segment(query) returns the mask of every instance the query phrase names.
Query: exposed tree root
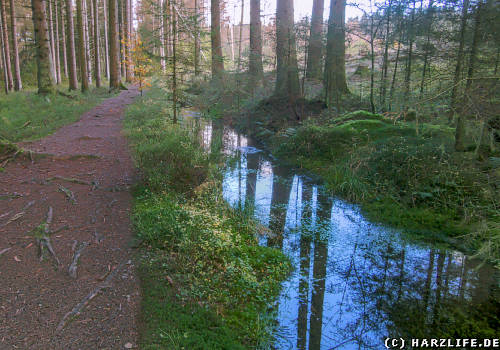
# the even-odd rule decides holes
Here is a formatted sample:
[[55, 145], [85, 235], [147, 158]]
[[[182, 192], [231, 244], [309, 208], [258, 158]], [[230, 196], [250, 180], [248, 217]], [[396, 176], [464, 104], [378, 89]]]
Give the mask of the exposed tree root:
[[10, 218], [7, 222], [1, 225], [0, 224], [0, 228], [8, 225], [13, 222], [18, 220], [23, 217], [26, 211], [27, 210], [32, 206], [34, 205], [35, 201], [29, 201], [24, 207], [21, 212], [17, 213]]
[[9, 248], [11, 247], [0, 250], [0, 256], [9, 251], [11, 248]]
[[39, 226], [35, 234], [36, 238], [39, 248], [39, 258], [41, 262], [43, 260], [43, 256], [44, 248], [47, 250], [54, 259], [59, 266], [60, 262], [52, 246], [51, 241], [49, 236], [50, 234], [50, 224], [52, 223], [53, 215], [53, 210], [51, 206], [49, 208], [46, 221]]
[[69, 274], [73, 279], [77, 279], [77, 271], [78, 263], [80, 256], [84, 249], [88, 246], [88, 242], [83, 242], [79, 243], [75, 240], [73, 247], [73, 251], [74, 253], [73, 258], [68, 270]]
[[47, 178], [46, 181], [50, 181], [59, 180], [73, 183], [85, 185], [91, 185], [91, 183], [86, 181], [74, 178], [70, 178], [59, 176], [52, 176], [54, 177]]
[[59, 332], [71, 321], [80, 315], [82, 311], [90, 301], [96, 297], [103, 289], [111, 287], [111, 283], [112, 279], [116, 276], [117, 272], [123, 268], [127, 263], [128, 260], [125, 260], [116, 267], [105, 279], [105, 280], [94, 289], [68, 313], [66, 313], [57, 326], [56, 331]]

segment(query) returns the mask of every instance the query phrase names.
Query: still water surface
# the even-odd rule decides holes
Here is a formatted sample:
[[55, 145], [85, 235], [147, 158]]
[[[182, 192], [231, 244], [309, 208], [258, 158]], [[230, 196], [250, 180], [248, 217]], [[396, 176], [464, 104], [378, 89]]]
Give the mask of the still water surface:
[[388, 336], [409, 337], [432, 333], [432, 327], [440, 327], [441, 315], [466, 305], [483, 302], [490, 297], [498, 282], [495, 270], [459, 252], [413, 241], [406, 234], [366, 220], [356, 206], [326, 195], [320, 186], [306, 176], [286, 167], [281, 166], [251, 140], [228, 127], [218, 126], [209, 121], [196, 118], [200, 139], [207, 151], [218, 142], [226, 153], [234, 157], [224, 173], [223, 196], [234, 207], [250, 205], [256, 218], [274, 234], [260, 237], [260, 244], [272, 246], [282, 250], [290, 257], [295, 270], [284, 283], [277, 305], [277, 322], [274, 349], [384, 349], [383, 340]]

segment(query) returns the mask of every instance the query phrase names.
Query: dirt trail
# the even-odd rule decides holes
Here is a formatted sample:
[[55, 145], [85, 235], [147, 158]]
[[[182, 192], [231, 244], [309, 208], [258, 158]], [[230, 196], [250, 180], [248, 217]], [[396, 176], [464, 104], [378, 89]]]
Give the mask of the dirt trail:
[[[138, 95], [137, 89], [132, 87], [83, 115], [80, 121], [62, 128], [54, 134], [39, 141], [22, 144], [26, 149], [55, 155], [33, 161], [21, 160], [10, 163], [0, 175], [0, 349], [123, 349], [137, 346], [137, 317], [139, 309], [139, 287], [131, 256], [130, 244], [132, 236], [129, 217], [131, 206], [130, 185], [135, 181], [134, 169], [125, 138], [120, 133], [124, 108]], [[37, 239], [41, 234], [37, 227], [46, 221], [50, 207], [54, 216], [49, 226], [51, 242], [60, 264], [46, 252], [40, 262]], [[60, 323], [66, 314], [99, 286], [103, 287], [77, 317], [69, 317], [67, 323]], [[71, 278], [68, 269], [73, 260], [75, 241], [81, 246], [85, 242], [89, 245], [82, 251], [77, 268], [77, 279]], [[65, 327], [57, 331], [58, 324]], [[110, 274], [118, 267], [116, 273]]]

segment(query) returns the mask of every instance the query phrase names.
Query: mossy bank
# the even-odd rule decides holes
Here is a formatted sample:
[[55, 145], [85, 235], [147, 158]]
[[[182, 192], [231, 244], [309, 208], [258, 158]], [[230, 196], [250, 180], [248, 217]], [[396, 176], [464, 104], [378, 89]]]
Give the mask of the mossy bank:
[[161, 89], [154, 88], [129, 108], [126, 114], [125, 131], [130, 141], [138, 167], [142, 174], [142, 182], [135, 190], [135, 201], [133, 219], [140, 249], [138, 255], [143, 293], [141, 343], [142, 349], [227, 349], [266, 348], [270, 343], [273, 324], [273, 306], [283, 280], [291, 269], [287, 258], [279, 251], [271, 248], [259, 246], [255, 234], [255, 224], [248, 213], [233, 210], [224, 201], [221, 194], [221, 168], [226, 164], [220, 152], [213, 148], [210, 153], [204, 153], [192, 131], [178, 124], [172, 124], [169, 114], [170, 108]]

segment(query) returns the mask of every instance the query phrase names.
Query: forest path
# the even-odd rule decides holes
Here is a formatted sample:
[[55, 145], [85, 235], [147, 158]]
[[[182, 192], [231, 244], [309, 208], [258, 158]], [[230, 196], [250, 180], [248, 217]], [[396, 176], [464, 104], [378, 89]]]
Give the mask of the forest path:
[[[4, 172], [0, 172], [0, 349], [113, 349], [136, 348], [138, 335], [137, 329], [140, 298], [139, 282], [135, 272], [130, 245], [132, 234], [130, 218], [132, 198], [128, 188], [134, 183], [135, 171], [125, 137], [121, 135], [123, 110], [138, 94], [137, 88], [132, 87], [84, 114], [78, 122], [61, 128], [55, 133], [39, 141], [20, 144], [25, 148], [52, 155], [34, 161], [18, 160], [8, 164]], [[46, 251], [42, 262], [39, 258], [39, 239], [42, 235], [49, 238], [60, 264]], [[83, 244], [88, 244], [81, 253], [75, 279], [68, 273], [76, 252]], [[67, 314], [87, 297], [92, 298], [76, 317]], [[53, 213], [47, 236], [39, 226], [47, 221], [49, 210]]]

